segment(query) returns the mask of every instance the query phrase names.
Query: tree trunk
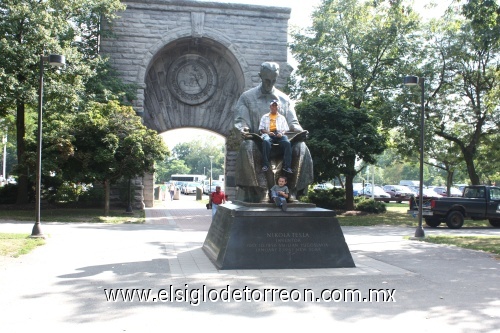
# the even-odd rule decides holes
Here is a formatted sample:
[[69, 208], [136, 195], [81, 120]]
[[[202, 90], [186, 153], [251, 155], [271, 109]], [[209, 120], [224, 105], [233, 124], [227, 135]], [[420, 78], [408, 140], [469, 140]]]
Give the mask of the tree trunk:
[[104, 209], [104, 216], [109, 216], [110, 208], [110, 182], [109, 180], [105, 180], [104, 183], [105, 198]]
[[474, 157], [472, 153], [471, 153], [467, 150], [463, 150], [463, 156], [466, 163], [467, 169], [468, 174], [471, 182], [471, 185], [480, 185], [480, 180], [478, 175], [475, 169], [474, 161]]
[[345, 189], [346, 197], [345, 208], [347, 211], [352, 210], [354, 210], [354, 203], [353, 186], [353, 182], [354, 176], [353, 176], [349, 174], [345, 174]]
[[25, 162], [25, 106], [23, 102], [18, 102], [16, 108], [16, 129], [17, 133], [16, 137], [17, 149], [17, 161], [18, 183], [18, 190], [16, 202], [18, 204], [25, 204], [29, 202], [28, 191], [29, 184], [28, 173], [28, 169]]

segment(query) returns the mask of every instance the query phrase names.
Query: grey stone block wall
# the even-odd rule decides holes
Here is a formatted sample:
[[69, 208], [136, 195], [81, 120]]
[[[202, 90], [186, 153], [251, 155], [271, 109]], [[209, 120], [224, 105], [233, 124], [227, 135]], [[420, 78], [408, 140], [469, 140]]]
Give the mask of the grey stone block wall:
[[[282, 69], [278, 87], [283, 86], [292, 68], [287, 63], [287, 36], [290, 8], [196, 1], [162, 0], [122, 1], [127, 7], [111, 25], [114, 37], [101, 39], [101, 53], [109, 55], [112, 65], [118, 70], [124, 81], [138, 84], [137, 98], [133, 103], [135, 109], [143, 118], [144, 124], [160, 133], [177, 128], [188, 127], [212, 130], [233, 143], [226, 145], [225, 176], [227, 193], [234, 198], [234, 170], [237, 146], [230, 137], [233, 126], [234, 113], [233, 109], [240, 94], [260, 82], [258, 75], [262, 61], [273, 61], [279, 63]], [[209, 98], [198, 103], [187, 103], [171, 92], [172, 65], [179, 59], [191, 55], [201, 57], [213, 65], [217, 80], [217, 89]], [[153, 177], [143, 177], [145, 207], [153, 206]], [[111, 27], [104, 22], [104, 28]]]

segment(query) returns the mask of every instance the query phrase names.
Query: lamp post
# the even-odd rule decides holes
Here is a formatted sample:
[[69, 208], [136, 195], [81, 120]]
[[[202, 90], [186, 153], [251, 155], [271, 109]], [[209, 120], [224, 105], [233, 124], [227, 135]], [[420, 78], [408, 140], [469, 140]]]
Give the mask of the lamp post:
[[42, 154], [42, 121], [43, 99], [43, 85], [44, 67], [44, 63], [49, 63], [53, 67], [61, 67], [65, 65], [65, 57], [61, 55], [52, 54], [48, 56], [44, 56], [40, 54], [39, 75], [39, 94], [38, 117], [38, 128], [37, 151], [37, 162], [36, 185], [36, 197], [35, 210], [36, 212], [35, 223], [33, 227], [31, 237], [34, 238], [43, 238], [45, 237], [42, 232], [40, 226], [40, 213], [41, 191], [41, 168], [42, 162], [41, 158]]
[[413, 86], [420, 85], [421, 91], [421, 101], [420, 124], [420, 152], [419, 187], [419, 194], [418, 217], [418, 226], [415, 232], [415, 238], [421, 238], [425, 237], [425, 233], [422, 225], [423, 215], [423, 183], [424, 145], [424, 77], [409, 76], [405, 76], [404, 79], [404, 85], [409, 86]]
[[210, 160], [210, 182], [209, 187], [210, 185], [210, 194], [212, 191], [212, 186], [211, 188], [212, 184], [212, 163], [214, 156], [209, 156]]

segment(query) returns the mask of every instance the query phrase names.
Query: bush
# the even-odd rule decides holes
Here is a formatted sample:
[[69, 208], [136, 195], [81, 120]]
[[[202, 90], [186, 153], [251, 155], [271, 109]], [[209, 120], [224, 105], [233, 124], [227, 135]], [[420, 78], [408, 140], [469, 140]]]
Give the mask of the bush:
[[[19, 184], [7, 184], [2, 187], [0, 187], [0, 204], [16, 204], [18, 192]], [[35, 189], [32, 183], [29, 183], [28, 192], [28, 202], [30, 203], [34, 202], [35, 198]]]
[[374, 199], [364, 199], [366, 200], [362, 200], [357, 203], [355, 209], [361, 211], [371, 213], [382, 213], [386, 212], [386, 206], [383, 202], [372, 200]]
[[345, 190], [340, 188], [335, 188], [328, 190], [313, 190], [309, 191], [307, 196], [301, 197], [300, 201], [314, 204], [318, 207], [331, 210], [340, 209], [344, 209], [345, 205]]
[[15, 204], [17, 199], [18, 188], [18, 184], [6, 184], [5, 186], [1, 187], [0, 188], [0, 204]]
[[76, 184], [72, 183], [64, 182], [56, 188], [53, 187], [47, 190], [45, 198], [46, 198], [48, 202], [53, 203], [68, 203], [77, 202], [83, 190], [81, 185]]
[[[306, 196], [300, 198], [300, 202], [312, 203], [321, 208], [333, 210], [343, 210], [345, 207], [345, 190], [341, 188], [335, 188], [328, 190], [310, 190]], [[382, 213], [386, 212], [386, 205], [382, 202], [364, 198], [365, 197], [354, 197], [355, 210], [371, 213]]]
[[84, 203], [89, 205], [102, 206], [104, 203], [104, 199], [105, 195], [104, 192], [104, 188], [100, 186], [94, 186], [90, 185], [80, 194], [79, 198], [79, 202]]

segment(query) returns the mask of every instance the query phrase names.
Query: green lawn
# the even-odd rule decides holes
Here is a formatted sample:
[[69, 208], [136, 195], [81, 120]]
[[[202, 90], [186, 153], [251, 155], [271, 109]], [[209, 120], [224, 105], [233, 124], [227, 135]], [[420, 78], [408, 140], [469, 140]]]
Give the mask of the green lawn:
[[458, 246], [464, 248], [476, 250], [480, 250], [500, 255], [500, 236], [452, 236], [448, 235], [444, 236], [436, 235], [431, 235], [426, 237], [421, 241], [438, 244], [445, 244]]
[[349, 215], [349, 213], [339, 214], [337, 217], [341, 226], [372, 226], [376, 225], [399, 226], [416, 226], [418, 223], [417, 219], [407, 214], [408, 206], [403, 204], [387, 204], [387, 212], [380, 214], [371, 214], [359, 212], [355, 215]]
[[[390, 203], [386, 204], [387, 212], [380, 214], [371, 214], [358, 212], [358, 215], [352, 216], [346, 216], [346, 214], [339, 214], [337, 217], [341, 226], [372, 226], [376, 225], [395, 226], [405, 226], [418, 227], [418, 217], [406, 213], [409, 208], [407, 203]], [[466, 220], [464, 226], [473, 227], [492, 227], [487, 220], [479, 221]], [[426, 226], [423, 220], [424, 227]]]
[[[71, 208], [58, 208], [56, 209], [46, 209], [41, 211], [41, 222], [83, 222], [106, 223], [145, 223], [145, 214], [143, 210], [135, 210], [131, 213], [127, 213], [123, 210], [110, 210], [110, 216], [103, 216], [103, 209], [98, 209], [90, 208], [85, 209]], [[0, 220], [30, 221], [34, 221], [35, 217], [35, 213], [34, 210], [9, 210], [0, 210]]]
[[0, 256], [18, 257], [20, 255], [28, 253], [33, 249], [38, 246], [45, 244], [45, 240], [41, 238], [29, 238], [30, 234], [18, 234], [4, 233], [0, 233]]

